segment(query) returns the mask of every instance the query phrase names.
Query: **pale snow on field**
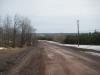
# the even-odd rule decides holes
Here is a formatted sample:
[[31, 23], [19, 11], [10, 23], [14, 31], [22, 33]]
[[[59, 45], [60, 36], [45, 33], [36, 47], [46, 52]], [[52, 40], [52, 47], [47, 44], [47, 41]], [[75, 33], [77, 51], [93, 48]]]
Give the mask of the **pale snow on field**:
[[[88, 49], [92, 49], [98, 51], [100, 51], [100, 45], [96, 46], [98, 45], [81, 45], [78, 47], [78, 45], [74, 44], [62, 44], [58, 42], [50, 41], [44, 40], [44, 41], [55, 44], [62, 46], [68, 46], [79, 48]], [[93, 55], [100, 56], [100, 53], [88, 51], [89, 52], [85, 51], [83, 52]], [[40, 39], [39, 41], [41, 41]], [[42, 39], [42, 41], [43, 41], [43, 40]]]
[[69, 46], [73, 47], [82, 48], [87, 49], [91, 49], [95, 50], [100, 51], [100, 45], [79, 45], [80, 46], [78, 47], [79, 46], [75, 44], [62, 44], [57, 42], [51, 41], [46, 41], [52, 43], [63, 46]]
[[0, 50], [6, 49], [7, 48], [1, 47], [0, 46]]

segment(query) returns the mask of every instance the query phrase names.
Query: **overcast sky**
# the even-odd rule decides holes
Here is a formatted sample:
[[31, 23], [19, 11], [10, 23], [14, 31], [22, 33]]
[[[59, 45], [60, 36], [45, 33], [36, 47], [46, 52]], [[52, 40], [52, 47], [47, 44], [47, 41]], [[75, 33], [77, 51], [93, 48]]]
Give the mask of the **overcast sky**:
[[0, 16], [4, 16], [7, 15], [14, 16], [12, 15], [18, 14], [22, 16], [26, 16], [30, 18], [32, 22], [32, 24], [37, 30], [37, 32], [46, 33], [50, 32], [54, 33], [53, 32], [61, 33], [65, 32], [63, 33], [68, 33], [77, 32], [76, 21], [78, 18], [80, 21], [80, 31], [83, 32], [89, 32], [89, 31], [91, 32], [95, 30], [96, 29], [100, 31], [100, 0], [0, 0]]

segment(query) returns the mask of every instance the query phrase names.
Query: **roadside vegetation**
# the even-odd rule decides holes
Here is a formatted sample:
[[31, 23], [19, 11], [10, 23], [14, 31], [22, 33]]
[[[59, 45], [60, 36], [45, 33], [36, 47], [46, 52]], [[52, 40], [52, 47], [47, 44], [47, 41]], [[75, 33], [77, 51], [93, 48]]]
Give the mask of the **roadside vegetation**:
[[100, 45], [100, 32], [95, 31], [94, 33], [81, 33], [78, 38], [77, 34], [67, 35], [66, 34], [68, 33], [64, 34], [66, 33], [62, 34], [64, 33], [59, 33], [58, 35], [58, 33], [54, 35], [51, 35], [39, 36], [38, 37], [39, 40], [45, 40], [54, 41], [67, 44], [77, 44], [78, 42], [77, 42], [79, 38], [79, 42], [79, 43], [84, 45]]
[[[40, 62], [37, 62], [39, 60], [37, 59], [39, 55], [41, 58], [40, 54], [40, 51], [36, 49], [38, 49], [38, 48], [36, 44], [37, 43], [35, 29], [32, 25], [30, 20], [26, 17], [18, 16], [20, 15], [15, 15], [14, 17], [8, 16], [1, 18], [0, 16], [0, 75], [12, 75], [10, 74], [7, 73], [11, 73], [9, 71], [16, 67], [22, 62], [24, 62], [24, 60], [27, 56], [31, 56], [30, 55], [29, 53], [31, 52], [32, 54], [34, 50], [34, 55], [33, 53], [32, 57], [36, 57], [37, 60], [33, 63], [36, 63], [36, 61], [39, 65]], [[34, 69], [38, 70], [36, 68], [38, 67], [34, 66]], [[35, 74], [33, 75], [37, 75], [39, 74]], [[27, 64], [26, 62], [25, 66]], [[36, 73], [35, 71], [34, 73]], [[13, 75], [15, 74], [11, 74]], [[25, 75], [24, 73], [23, 75]]]
[[23, 17], [16, 15], [13, 17], [7, 16], [3, 18], [0, 18], [0, 46], [3, 47], [14, 47], [12, 48], [16, 47], [31, 46], [33, 43], [34, 45], [35, 39], [35, 30], [31, 24], [31, 22], [27, 17]]

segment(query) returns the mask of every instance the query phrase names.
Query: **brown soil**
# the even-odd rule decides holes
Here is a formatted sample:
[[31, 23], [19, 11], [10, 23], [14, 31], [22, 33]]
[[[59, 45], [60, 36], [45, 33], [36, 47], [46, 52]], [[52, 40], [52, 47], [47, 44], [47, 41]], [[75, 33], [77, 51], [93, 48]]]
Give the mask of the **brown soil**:
[[42, 44], [47, 55], [45, 62], [46, 69], [45, 70], [45, 75], [100, 75], [100, 65], [99, 67], [100, 62], [97, 62], [92, 59], [88, 57], [87, 58], [83, 52], [83, 54], [74, 50], [71, 48], [66, 48], [68, 47], [64, 48], [53, 44], [51, 44], [45, 41], [42, 41]]
[[[38, 45], [39, 46], [32, 48], [34, 47], [27, 48], [24, 50], [12, 53], [13, 54], [10, 54], [9, 58], [13, 58], [14, 60], [11, 62], [15, 61], [18, 63], [13, 64], [11, 68], [10, 66], [9, 68], [6, 72], [6, 69], [4, 72], [0, 72], [0, 75], [100, 75], [100, 60], [99, 62], [100, 57], [96, 57], [91, 55], [86, 54], [82, 52], [79, 52], [82, 50], [80, 49], [77, 50], [77, 48], [64, 47], [57, 45], [49, 43], [45, 41], [40, 41]], [[4, 54], [0, 54], [2, 57], [5, 53], [4, 52]], [[6, 55], [5, 59], [7, 57], [7, 53]], [[8, 54], [9, 56], [9, 53]]]

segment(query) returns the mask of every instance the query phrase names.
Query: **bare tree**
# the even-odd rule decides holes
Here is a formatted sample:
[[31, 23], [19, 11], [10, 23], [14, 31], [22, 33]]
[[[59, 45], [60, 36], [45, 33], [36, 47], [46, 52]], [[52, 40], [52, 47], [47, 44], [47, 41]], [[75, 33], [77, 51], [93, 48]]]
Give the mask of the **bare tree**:
[[4, 20], [4, 33], [5, 45], [6, 47], [10, 45], [9, 42], [10, 44], [10, 32], [11, 20], [10, 16], [6, 16]]
[[3, 45], [2, 41], [3, 42], [2, 38], [3, 40], [2, 35], [3, 37], [3, 32], [2, 23], [2, 19], [0, 15], [0, 46], [4, 46]]
[[25, 19], [23, 19], [21, 23], [21, 47], [23, 47], [25, 40], [25, 36], [24, 38], [25, 34], [26, 24], [25, 23]]
[[26, 35], [27, 33], [26, 39], [27, 37], [27, 45], [30, 46], [31, 45], [32, 37], [32, 30], [33, 30], [31, 26], [29, 24], [27, 28], [27, 31]]
[[0, 38], [0, 47], [1, 45], [7, 47], [12, 47], [10, 46], [14, 47], [19, 46], [23, 47], [24, 45], [31, 46], [33, 42], [33, 38], [34, 39], [33, 37], [36, 35], [33, 36], [34, 31], [35, 31], [33, 27], [32, 28], [31, 23], [29, 19], [24, 17], [21, 17], [17, 15], [15, 15], [12, 21], [12, 18], [10, 16], [6, 16], [3, 21], [2, 26], [1, 25], [1, 21], [0, 24], [0, 35], [1, 33]]
[[28, 46], [30, 46], [32, 43], [32, 41], [33, 37], [32, 39], [33, 35], [34, 31], [35, 31], [33, 27], [32, 28], [31, 23], [29, 19], [27, 18], [23, 18], [21, 25], [21, 32], [22, 30], [21, 35], [21, 46], [22, 46], [26, 44]]
[[16, 35], [17, 31], [20, 26], [20, 21], [19, 16], [15, 15], [14, 19], [14, 23], [13, 34], [13, 42], [12, 47], [15, 47], [16, 43]]

